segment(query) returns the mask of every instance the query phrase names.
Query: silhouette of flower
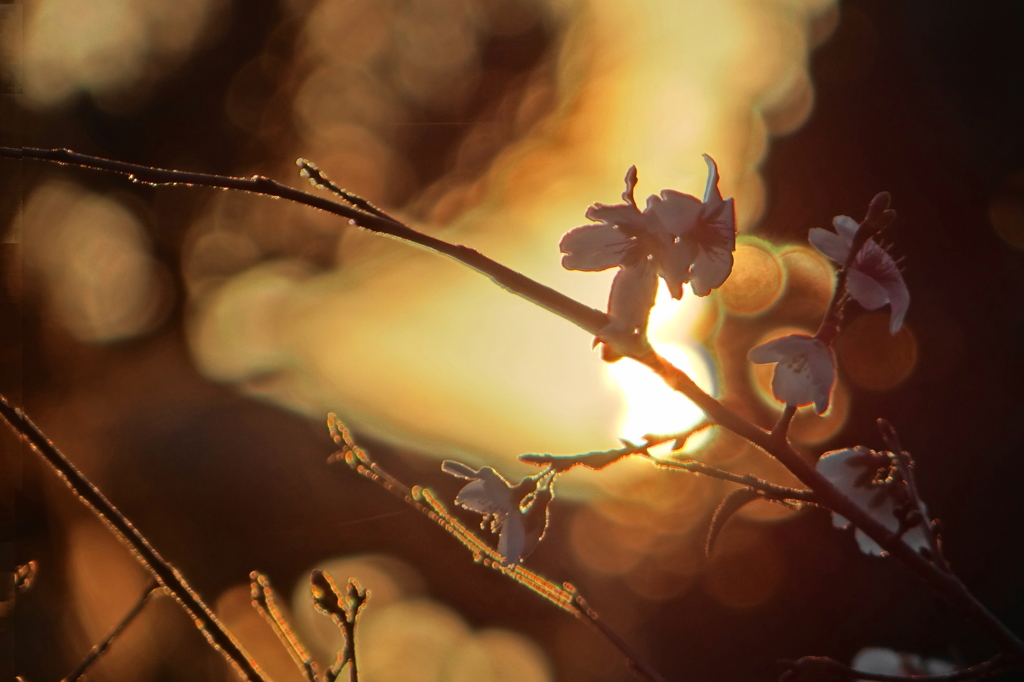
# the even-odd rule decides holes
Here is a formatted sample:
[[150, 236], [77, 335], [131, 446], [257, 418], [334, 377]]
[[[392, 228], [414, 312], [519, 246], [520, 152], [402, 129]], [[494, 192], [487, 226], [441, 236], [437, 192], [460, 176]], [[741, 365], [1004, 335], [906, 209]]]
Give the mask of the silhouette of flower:
[[[897, 501], [893, 483], [886, 477], [878, 476], [879, 471], [890, 466], [889, 457], [862, 446], [825, 453], [817, 462], [816, 469], [852, 501], [866, 511], [887, 529], [895, 533], [899, 528], [899, 520], [896, 514]], [[929, 542], [922, 525], [917, 525], [906, 530], [902, 537], [904, 542], [916, 551], [929, 547]], [[859, 548], [866, 554], [880, 556], [884, 550], [874, 541], [857, 528], [855, 535]], [[833, 525], [838, 528], [847, 528], [851, 523], [845, 518], [833, 512]]]
[[[852, 298], [867, 310], [874, 310], [888, 303], [891, 307], [890, 332], [895, 334], [901, 326], [909, 305], [909, 291], [895, 262], [885, 249], [873, 240], [867, 239], [847, 271], [847, 289]], [[812, 245], [829, 258], [841, 265], [845, 265], [859, 227], [858, 222], [847, 216], [836, 216], [833, 221], [836, 233], [820, 228], [811, 229], [808, 236]]]
[[530, 554], [543, 537], [546, 530], [548, 505], [553, 497], [551, 489], [552, 476], [527, 477], [514, 487], [498, 472], [490, 467], [483, 467], [477, 470], [455, 460], [445, 460], [442, 464], [442, 470], [449, 474], [469, 481], [456, 496], [455, 503], [466, 509], [483, 515], [481, 527], [489, 526], [492, 533], [500, 533], [497, 550], [507, 564], [517, 564]]
[[831, 390], [835, 376], [834, 360], [830, 348], [821, 340], [801, 334], [794, 334], [767, 342], [750, 350], [747, 359], [758, 364], [777, 363], [772, 381], [772, 390], [775, 397], [786, 404], [798, 407], [813, 403], [818, 414], [824, 413], [828, 408]]
[[611, 288], [608, 310], [611, 321], [598, 335], [598, 339], [616, 347], [613, 360], [625, 353], [640, 354], [644, 349], [647, 321], [656, 296], [658, 275], [664, 279], [673, 298], [681, 299], [684, 284], [689, 282], [695, 295], [705, 296], [723, 283], [731, 272], [735, 247], [735, 213], [732, 199], [723, 199], [718, 187], [718, 167], [710, 156], [704, 155], [709, 173], [703, 200], [674, 190], [663, 190], [659, 196], [650, 196], [642, 213], [635, 202], [634, 191], [637, 180], [636, 166], [631, 167], [625, 176], [626, 190], [621, 194], [625, 203], [613, 205], [596, 204], [587, 209], [586, 216], [597, 223], [571, 229], [560, 241], [563, 267], [570, 270], [597, 271], [620, 266]]

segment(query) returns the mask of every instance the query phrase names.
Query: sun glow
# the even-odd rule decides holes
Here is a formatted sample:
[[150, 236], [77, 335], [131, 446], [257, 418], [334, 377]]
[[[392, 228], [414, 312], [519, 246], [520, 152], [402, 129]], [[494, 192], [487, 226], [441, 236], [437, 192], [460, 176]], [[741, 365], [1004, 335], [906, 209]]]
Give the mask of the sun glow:
[[[625, 360], [605, 366], [610, 384], [620, 391], [624, 398], [624, 404], [619, 417], [618, 432], [621, 437], [631, 441], [639, 441], [647, 434], [672, 434], [694, 427], [702, 420], [704, 414], [693, 402], [670, 388], [653, 372], [638, 363]], [[681, 301], [671, 299], [665, 287], [660, 287], [656, 305], [651, 314], [649, 333], [655, 350], [670, 362], [685, 372], [704, 390], [714, 396], [717, 392], [717, 380], [714, 364], [708, 352], [700, 345], [690, 340], [688, 332], [706, 302], [687, 293]], [[710, 436], [710, 432], [702, 432], [689, 440], [684, 451], [691, 452], [700, 448]]]

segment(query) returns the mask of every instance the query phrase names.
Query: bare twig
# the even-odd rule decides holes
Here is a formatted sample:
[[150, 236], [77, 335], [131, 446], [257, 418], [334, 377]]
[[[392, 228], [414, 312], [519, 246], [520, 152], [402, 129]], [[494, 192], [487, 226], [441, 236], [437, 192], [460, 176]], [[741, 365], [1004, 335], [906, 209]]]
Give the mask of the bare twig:
[[854, 669], [830, 658], [808, 656], [795, 661], [781, 661], [787, 669], [780, 677], [780, 682], [824, 682], [828, 680], [868, 680], [880, 682], [956, 682], [980, 679], [996, 673], [1010, 666], [1011, 659], [1001, 654], [989, 660], [971, 667], [942, 674], [924, 674], [896, 675], [873, 673]]
[[157, 581], [151, 579], [145, 588], [143, 593], [135, 604], [123, 618], [106, 637], [103, 641], [93, 647], [72, 673], [65, 677], [62, 682], [77, 682], [96, 661], [103, 655], [113, 642], [130, 624], [141, 612], [152, 596], [161, 589]]
[[750, 475], [738, 475], [695, 460], [658, 459], [650, 456], [651, 461], [659, 468], [692, 472], [701, 474], [740, 485], [757, 492], [764, 498], [779, 501], [789, 501], [813, 504], [820, 504], [814, 490], [805, 490], [776, 485]]
[[339, 652], [336, 663], [325, 673], [325, 682], [333, 682], [347, 663], [349, 667], [349, 682], [358, 682], [358, 669], [355, 642], [355, 627], [358, 617], [368, 598], [368, 593], [358, 585], [354, 578], [349, 578], [344, 595], [338, 588], [329, 574], [317, 568], [311, 573], [311, 586], [315, 609], [332, 618], [344, 635], [344, 648]]
[[370, 231], [398, 238], [448, 256], [487, 276], [500, 286], [568, 320], [595, 335], [609, 322], [608, 316], [489, 258], [468, 247], [449, 243], [419, 232], [394, 220], [338, 203], [320, 196], [297, 190], [264, 177], [238, 178], [155, 168], [76, 153], [66, 149], [45, 149], [0, 147], [0, 157], [39, 160], [100, 170], [126, 175], [131, 181], [152, 185], [194, 185], [236, 190], [289, 200], [341, 216]]
[[254, 571], [250, 575], [251, 594], [253, 605], [271, 626], [277, 636], [295, 663], [309, 682], [318, 682], [317, 668], [316, 664], [297, 638], [274, 599], [274, 591], [269, 580], [264, 574]]
[[750, 488], [738, 488], [731, 491], [722, 501], [716, 509], [710, 524], [705, 545], [705, 555], [710, 556], [717, 539], [725, 525], [732, 516], [750, 502], [764, 498], [758, 492]]
[[936, 526], [929, 516], [919, 493], [914, 472], [914, 463], [910, 453], [903, 449], [895, 429], [887, 420], [879, 418], [877, 422], [884, 441], [892, 454], [900, 475], [906, 486], [911, 502], [928, 541], [933, 560], [937, 565], [948, 573], [952, 573], [952, 569], [945, 558], [942, 549]]
[[328, 418], [328, 424], [335, 441], [342, 449], [328, 461], [345, 461], [349, 466], [432, 519], [474, 553], [474, 560], [502, 573], [559, 607], [588, 623], [623, 655], [630, 669], [645, 682], [665, 682], [662, 678], [645, 662], [588, 607], [576, 588], [568, 583], [556, 584], [518, 564], [506, 565], [502, 557], [450, 514], [430, 490], [418, 486], [408, 487], [389, 474], [355, 443], [346, 428], [331, 414]]
[[21, 410], [11, 406], [5, 397], [0, 396], [0, 414], [12, 429], [22, 438], [49, 464], [80, 499], [124, 542], [132, 549], [135, 556], [155, 578], [179, 603], [189, 614], [212, 646], [223, 654], [243, 679], [255, 682], [267, 679], [255, 663], [176, 569], [162, 558], [131, 522], [59, 451]]

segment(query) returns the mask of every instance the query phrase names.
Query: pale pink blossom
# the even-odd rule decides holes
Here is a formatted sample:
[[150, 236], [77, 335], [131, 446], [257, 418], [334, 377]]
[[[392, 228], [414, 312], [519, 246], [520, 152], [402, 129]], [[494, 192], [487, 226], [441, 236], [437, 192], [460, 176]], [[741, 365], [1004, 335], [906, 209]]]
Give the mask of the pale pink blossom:
[[[899, 528], [899, 519], [896, 514], [897, 499], [895, 495], [894, 482], [887, 478], [876, 480], [880, 461], [887, 462], [888, 456], [875, 453], [862, 445], [852, 448], [825, 453], [816, 464], [816, 470], [853, 502], [866, 511], [889, 531], [896, 532]], [[906, 530], [902, 537], [903, 541], [914, 550], [919, 551], [930, 546], [924, 527], [919, 524]], [[866, 554], [880, 556], [883, 550], [875, 541], [857, 528], [855, 535], [859, 548]], [[851, 523], [845, 518], [833, 512], [833, 525], [838, 528], [847, 528]]]
[[[874, 310], [887, 304], [891, 305], [890, 332], [895, 334], [901, 326], [909, 306], [909, 291], [893, 258], [875, 241], [867, 239], [847, 271], [847, 290], [852, 298], [867, 310]], [[859, 227], [858, 222], [847, 216], [836, 216], [833, 221], [836, 233], [820, 228], [812, 228], [809, 233], [809, 240], [820, 252], [841, 265], [845, 265]]]
[[689, 282], [695, 295], [705, 296], [724, 283], [732, 269], [735, 246], [735, 214], [732, 199], [723, 199], [718, 187], [718, 170], [713, 158], [704, 155], [709, 173], [703, 200], [670, 189], [648, 198], [646, 208], [641, 212], [633, 197], [638, 174], [634, 165], [625, 176], [626, 189], [622, 195], [624, 203], [613, 205], [595, 204], [587, 210], [586, 217], [597, 222], [570, 230], [560, 241], [563, 267], [571, 270], [598, 271], [619, 267], [610, 292], [608, 310], [611, 321], [597, 336], [601, 340], [634, 355], [642, 350], [649, 313], [655, 301], [658, 275], [664, 280], [673, 298], [681, 299], [684, 284]]
[[828, 408], [832, 386], [835, 378], [834, 358], [830, 349], [822, 340], [801, 334], [795, 334], [772, 340], [751, 349], [748, 354], [748, 360], [758, 364], [777, 363], [771, 384], [774, 397], [788, 405], [799, 407], [813, 403], [818, 414], [824, 413]]
[[496, 470], [486, 466], [476, 470], [460, 462], [446, 459], [442, 464], [442, 470], [451, 475], [469, 480], [456, 497], [455, 503], [464, 508], [483, 515], [482, 527], [489, 526], [492, 533], [500, 533], [497, 550], [507, 564], [517, 564], [530, 554], [543, 537], [546, 530], [548, 505], [553, 496], [550, 488], [551, 478], [547, 478], [547, 484], [539, 489], [537, 478], [526, 478], [518, 486], [513, 486]]

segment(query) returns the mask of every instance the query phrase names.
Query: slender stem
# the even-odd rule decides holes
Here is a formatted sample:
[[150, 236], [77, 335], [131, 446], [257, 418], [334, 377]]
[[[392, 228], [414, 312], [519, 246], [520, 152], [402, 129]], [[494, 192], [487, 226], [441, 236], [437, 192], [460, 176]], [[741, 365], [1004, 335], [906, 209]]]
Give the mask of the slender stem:
[[112, 172], [128, 176], [132, 181], [152, 185], [195, 185], [228, 189], [281, 198], [339, 215], [370, 231], [404, 240], [450, 257], [487, 276], [500, 286], [566, 319], [594, 335], [608, 323], [608, 316], [489, 258], [468, 247], [449, 243], [419, 232], [393, 220], [348, 206], [320, 196], [297, 190], [264, 177], [240, 178], [153, 168], [76, 153], [66, 149], [13, 148], [0, 146], [0, 157], [39, 160]]
[[224, 655], [243, 679], [258, 682], [268, 679], [187, 582], [182, 574], [162, 558], [130, 521], [51, 443], [37, 426], [20, 410], [11, 406], [5, 397], [0, 394], [0, 415], [17, 434], [28, 442], [37, 453], [51, 466], [79, 498], [120, 538], [132, 549], [136, 557], [162, 586], [168, 590], [191, 616], [210, 644]]
[[271, 626], [280, 641], [288, 652], [294, 662], [309, 682], [317, 682], [317, 671], [316, 664], [294, 634], [274, 598], [274, 591], [269, 580], [264, 574], [254, 571], [250, 575], [251, 592], [253, 605]]
[[775, 485], [751, 475], [738, 475], [703, 463], [695, 460], [660, 460], [650, 456], [655, 466], [666, 469], [683, 470], [704, 475], [737, 484], [759, 493], [765, 498], [781, 501], [794, 501], [813, 504], [818, 504], [818, 498], [813, 490], [804, 490]]
[[94, 663], [100, 658], [113, 642], [141, 612], [152, 596], [161, 588], [155, 579], [151, 579], [147, 585], [143, 593], [132, 608], [99, 645], [94, 646], [86, 656], [73, 671], [61, 682], [77, 682]]
[[783, 410], [776, 424], [771, 431], [771, 437], [775, 440], [781, 442], [786, 442], [788, 437], [788, 431], [792, 420], [796, 412], [796, 406], [787, 404]]

